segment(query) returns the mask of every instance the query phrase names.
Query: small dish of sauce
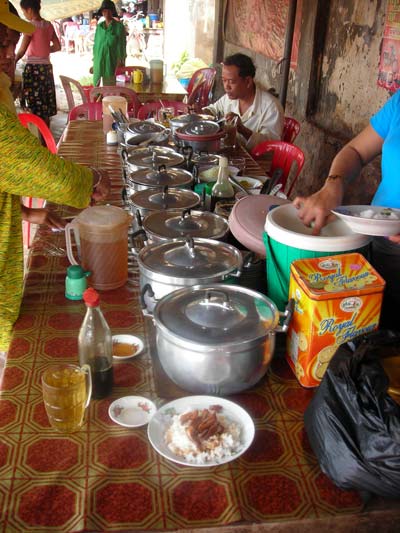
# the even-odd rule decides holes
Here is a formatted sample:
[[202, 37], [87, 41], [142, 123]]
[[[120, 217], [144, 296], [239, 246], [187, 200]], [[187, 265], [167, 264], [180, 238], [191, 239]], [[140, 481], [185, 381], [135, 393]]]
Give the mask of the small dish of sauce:
[[139, 355], [142, 351], [144, 347], [143, 341], [138, 337], [131, 335], [122, 334], [120, 335], [115, 335], [112, 337], [113, 343], [113, 358], [119, 360], [124, 359], [128, 359], [135, 356]]

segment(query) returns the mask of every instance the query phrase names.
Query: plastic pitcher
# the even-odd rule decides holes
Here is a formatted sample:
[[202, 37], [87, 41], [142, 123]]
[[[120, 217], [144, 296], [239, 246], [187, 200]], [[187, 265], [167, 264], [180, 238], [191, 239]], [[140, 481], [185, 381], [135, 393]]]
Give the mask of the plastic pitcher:
[[137, 69], [136, 68], [133, 72], [133, 83], [136, 84], [141, 84], [143, 81], [143, 73], [141, 70]]
[[104, 96], [102, 100], [103, 122], [103, 130], [104, 134], [111, 130], [114, 120], [111, 114], [112, 111], [121, 111], [128, 118], [128, 105], [127, 100], [123, 96], [113, 95], [108, 96]]
[[163, 80], [163, 71], [164, 65], [162, 60], [151, 60], [150, 63], [150, 73], [151, 83], [156, 84], [162, 84]]
[[[99, 290], [105, 290], [114, 289], [125, 284], [128, 276], [128, 228], [131, 222], [131, 216], [123, 209], [113, 206], [94, 206], [83, 210], [65, 229], [67, 253], [70, 263], [74, 265], [80, 263], [84, 269], [92, 273], [89, 279], [90, 285]], [[80, 258], [75, 258], [72, 249], [71, 235], [72, 231], [80, 250]]]

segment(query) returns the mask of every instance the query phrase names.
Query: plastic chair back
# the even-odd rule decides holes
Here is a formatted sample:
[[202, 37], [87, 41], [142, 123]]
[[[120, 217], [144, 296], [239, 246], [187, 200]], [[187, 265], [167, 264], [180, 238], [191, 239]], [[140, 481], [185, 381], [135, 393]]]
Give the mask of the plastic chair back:
[[48, 149], [53, 153], [57, 153], [57, 147], [52, 133], [47, 125], [42, 118], [36, 115], [29, 113], [21, 113], [17, 115], [20, 122], [24, 127], [28, 128], [29, 124], [33, 124], [38, 130], [42, 136], [45, 142]]
[[74, 87], [79, 93], [83, 103], [89, 102], [84, 89], [78, 81], [68, 77], [60, 75], [60, 79], [64, 90], [66, 95], [68, 106], [70, 112], [74, 107], [78, 105], [79, 102], [75, 102], [75, 98], [73, 92]]
[[69, 121], [78, 120], [102, 120], [102, 102], [88, 102], [83, 104], [76, 106], [69, 112], [68, 119]]
[[[256, 146], [251, 152], [251, 154], [255, 159], [260, 158], [264, 155], [271, 152], [273, 153], [271, 164], [270, 173], [272, 175], [274, 171], [278, 168], [282, 170], [282, 175], [279, 181], [276, 183], [282, 183], [282, 190], [284, 190], [290, 173], [291, 181], [289, 189], [286, 195], [289, 197], [295, 183], [304, 164], [305, 158], [304, 154], [300, 148], [292, 144], [282, 141], [264, 141]], [[292, 167], [295, 162], [297, 168], [291, 173]]]
[[211, 93], [216, 75], [216, 68], [203, 68], [194, 72], [188, 86], [188, 104], [194, 107], [195, 111], [199, 111], [209, 103], [211, 98]]
[[137, 113], [137, 118], [141, 120], [145, 120], [152, 117], [157, 118], [157, 114], [158, 110], [162, 107], [172, 107], [176, 115], [180, 114], [184, 114], [188, 113], [188, 105], [182, 102], [178, 101], [172, 101], [162, 100], [162, 106], [160, 101], [148, 102], [141, 105]]
[[293, 143], [300, 131], [300, 124], [296, 119], [289, 117], [284, 117], [284, 125], [283, 129], [282, 140], [289, 143]]
[[128, 103], [128, 111], [131, 116], [136, 117], [137, 112], [141, 104], [136, 92], [130, 88], [119, 86], [101, 86], [97, 87], [93, 87], [90, 92], [90, 101], [95, 102], [101, 100], [105, 96], [123, 96], [127, 99]]
[[142, 66], [120, 66], [116, 68], [115, 72], [115, 76], [119, 75], [123, 75], [127, 72], [131, 75], [134, 70], [141, 70], [144, 76], [146, 72], [146, 68]]

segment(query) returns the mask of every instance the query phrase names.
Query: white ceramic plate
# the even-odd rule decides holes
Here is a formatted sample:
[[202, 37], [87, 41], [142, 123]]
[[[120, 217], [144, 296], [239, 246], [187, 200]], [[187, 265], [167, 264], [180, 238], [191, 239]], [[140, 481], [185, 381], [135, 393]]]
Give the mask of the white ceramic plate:
[[[254, 422], [248, 413], [238, 405], [231, 401], [216, 396], [191, 396], [178, 399], [168, 403], [159, 409], [149, 422], [148, 429], [148, 437], [155, 450], [161, 455], [167, 459], [185, 466], [202, 467], [211, 467], [226, 463], [234, 460], [241, 456], [249, 447], [253, 440], [255, 432]], [[240, 427], [241, 433], [240, 437], [242, 445], [240, 450], [228, 457], [224, 457], [217, 462], [210, 462], [199, 464], [187, 461], [186, 459], [173, 453], [168, 447], [165, 441], [165, 435], [167, 430], [171, 424], [173, 415], [183, 413], [188, 410], [208, 408], [213, 405], [219, 405], [223, 408], [220, 413]]]
[[[348, 206], [341, 206], [332, 210], [334, 214], [345, 222], [353, 232], [366, 235], [377, 236], [390, 236], [400, 233], [400, 209], [388, 208], [378, 206], [366, 205], [352, 205]], [[397, 219], [385, 217], [385, 213], [391, 213], [398, 218]]]
[[138, 396], [127, 396], [118, 399], [111, 403], [109, 407], [109, 416], [114, 422], [122, 426], [132, 428], [143, 426], [148, 423], [151, 418], [156, 412], [156, 407], [153, 402], [144, 397]]
[[[144, 343], [139, 337], [132, 335], [124, 334], [119, 335], [113, 335], [112, 340], [113, 344], [120, 344], [124, 345], [130, 345], [136, 347], [136, 351], [132, 351], [131, 355], [114, 355], [114, 348], [113, 351], [113, 359], [118, 360], [124, 360], [132, 358], [137, 356], [143, 351], [144, 347]], [[128, 349], [128, 346], [125, 347]]]

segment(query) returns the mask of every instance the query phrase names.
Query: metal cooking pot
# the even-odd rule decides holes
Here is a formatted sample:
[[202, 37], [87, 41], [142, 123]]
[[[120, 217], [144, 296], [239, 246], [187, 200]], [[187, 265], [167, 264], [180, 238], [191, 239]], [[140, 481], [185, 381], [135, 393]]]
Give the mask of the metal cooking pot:
[[183, 211], [174, 211], [170, 210], [164, 211], [155, 211], [146, 216], [142, 223], [142, 227], [151, 243], [157, 243], [164, 242], [171, 239], [176, 239], [188, 237], [222, 240], [226, 237], [229, 230], [229, 226], [226, 219], [213, 213], [205, 211], [196, 211], [188, 209]]
[[211, 115], [191, 113], [188, 114], [179, 115], [170, 119], [169, 121], [173, 136], [175, 134], [177, 129], [185, 126], [189, 124], [203, 120], [212, 120], [215, 118]]
[[150, 168], [157, 171], [161, 165], [165, 165], [167, 167], [175, 167], [181, 164], [185, 160], [184, 156], [180, 154], [173, 149], [168, 147], [158, 146], [148, 146], [146, 147], [132, 147], [128, 150], [124, 149], [121, 151], [121, 155], [129, 172], [133, 172], [142, 168]]
[[124, 136], [124, 142], [120, 143], [122, 147], [129, 148], [138, 145], [139, 143], [153, 139], [161, 143], [168, 139], [168, 137], [171, 132], [170, 128], [166, 128], [162, 125], [146, 121], [139, 121], [127, 125], [127, 127]]
[[128, 188], [128, 194], [132, 194], [135, 192], [152, 188], [175, 187], [190, 188], [193, 181], [193, 177], [191, 173], [183, 169], [171, 167], [167, 169], [165, 165], [161, 165], [158, 170], [155, 171], [147, 168], [140, 169], [130, 173], [126, 181], [126, 184]]
[[200, 196], [196, 193], [190, 190], [174, 188], [170, 190], [167, 186], [162, 189], [156, 189], [152, 188], [136, 192], [129, 197], [128, 201], [133, 215], [138, 211], [142, 218], [154, 211], [158, 211], [171, 209], [178, 210], [184, 210], [196, 207], [200, 202]]
[[[157, 349], [161, 365], [169, 377], [179, 386], [193, 393], [222, 395], [238, 393], [255, 385], [265, 374], [272, 358], [275, 346], [275, 333], [287, 330], [292, 313], [293, 303], [292, 301], [283, 315], [279, 312], [275, 304], [264, 295], [250, 289], [233, 285], [215, 284], [183, 288], [164, 296], [156, 305], [153, 318], [157, 331]], [[283, 325], [279, 325], [281, 315], [285, 317]]]
[[171, 292], [186, 286], [200, 285], [223, 282], [240, 276], [242, 264], [241, 252], [231, 245], [210, 239], [193, 239], [189, 237], [185, 240], [168, 241], [160, 244], [153, 244], [142, 248], [137, 258], [140, 272], [141, 302], [144, 314], [148, 314], [152, 312], [158, 300]]
[[224, 130], [221, 130], [218, 123], [211, 121], [204, 121], [204, 120], [189, 124], [176, 130], [175, 134], [178, 144], [185, 146], [191, 146], [194, 152], [206, 151], [210, 153], [214, 153], [219, 151], [221, 146], [220, 140], [225, 136]]

